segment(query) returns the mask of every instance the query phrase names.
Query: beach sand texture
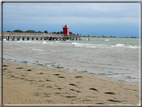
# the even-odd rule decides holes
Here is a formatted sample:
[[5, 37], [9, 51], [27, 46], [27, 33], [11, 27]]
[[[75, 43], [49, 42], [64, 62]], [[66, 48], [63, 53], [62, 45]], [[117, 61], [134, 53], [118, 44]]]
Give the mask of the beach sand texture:
[[32, 65], [28, 65], [11, 62], [4, 62], [3, 65], [3, 103], [6, 104], [139, 104], [139, 86], [134, 84], [129, 84], [122, 82], [110, 79], [106, 79], [96, 76], [97, 75], [84, 74], [73, 72], [66, 71], [58, 69], [51, 69]]

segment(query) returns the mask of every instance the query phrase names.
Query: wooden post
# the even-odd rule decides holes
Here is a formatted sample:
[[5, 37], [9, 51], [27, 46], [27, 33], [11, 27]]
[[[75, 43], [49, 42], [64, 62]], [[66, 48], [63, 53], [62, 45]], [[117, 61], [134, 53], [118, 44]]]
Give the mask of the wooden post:
[[23, 42], [24, 41], [24, 37], [22, 37]]
[[19, 41], [20, 37], [17, 37], [17, 41]]
[[51, 37], [49, 37], [49, 40], [53, 40], [53, 38]]
[[9, 41], [9, 36], [5, 39]]
[[58, 41], [59, 37], [60, 33], [59, 35], [58, 33], [57, 39]]
[[19, 35], [18, 40], [20, 40], [20, 36]]
[[27, 37], [27, 40], [29, 40], [29, 37]]
[[12, 41], [14, 41], [15, 37], [14, 35], [12, 38]]
[[29, 36], [29, 40], [30, 40], [31, 34], [33, 33], [29, 33], [28, 38]]
[[71, 40], [73, 40], [73, 34], [71, 34]]
[[90, 41], [90, 33], [88, 36], [88, 41]]
[[74, 40], [75, 36], [74, 35], [72, 40]]
[[22, 33], [20, 33], [19, 38], [19, 40], [22, 35]]
[[9, 35], [7, 39], [9, 42], [9, 38], [11, 34], [11, 32], [9, 32]]
[[80, 40], [82, 40], [82, 33], [80, 36]]

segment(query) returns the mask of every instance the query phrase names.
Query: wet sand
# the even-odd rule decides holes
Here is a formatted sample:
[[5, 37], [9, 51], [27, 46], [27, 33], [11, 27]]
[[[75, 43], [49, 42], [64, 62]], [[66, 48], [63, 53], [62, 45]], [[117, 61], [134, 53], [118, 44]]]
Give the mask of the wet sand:
[[4, 62], [3, 65], [3, 103], [6, 104], [139, 104], [139, 86], [135, 84], [130, 84], [122, 82], [115, 80], [103, 78], [95, 75], [77, 73], [75, 72], [71, 72], [58, 69], [51, 69], [32, 65], [28, 65], [11, 62]]

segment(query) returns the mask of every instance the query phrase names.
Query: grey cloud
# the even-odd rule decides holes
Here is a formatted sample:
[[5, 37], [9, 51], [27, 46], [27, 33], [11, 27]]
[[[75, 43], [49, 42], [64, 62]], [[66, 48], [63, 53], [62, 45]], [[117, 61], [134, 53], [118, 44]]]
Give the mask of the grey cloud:
[[118, 20], [123, 23], [123, 22], [134, 23], [139, 23], [139, 20], [137, 20], [139, 17], [139, 4], [134, 4], [130, 3], [128, 4], [124, 4], [116, 3], [118, 4], [106, 3], [101, 4], [99, 3], [59, 3], [43, 3], [45, 4], [39, 3], [18, 3], [16, 4], [12, 3], [10, 4], [6, 3], [3, 7], [4, 7], [4, 13], [3, 11], [4, 17], [4, 22], [7, 23], [12, 21], [13, 22], [21, 23], [25, 22], [30, 23], [61, 23], [70, 21], [70, 23], [74, 23], [79, 22], [88, 23], [95, 23], [97, 22], [102, 23], [106, 22], [110, 23], [118, 22]]

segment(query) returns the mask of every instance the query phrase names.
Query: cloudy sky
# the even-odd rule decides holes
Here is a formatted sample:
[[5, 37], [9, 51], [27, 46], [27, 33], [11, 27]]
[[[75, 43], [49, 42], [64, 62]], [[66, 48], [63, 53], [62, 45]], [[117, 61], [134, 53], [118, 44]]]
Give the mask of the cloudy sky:
[[62, 31], [62, 27], [66, 24], [68, 25], [70, 31], [77, 34], [78, 33], [83, 35], [87, 35], [89, 34], [92, 36], [103, 36], [101, 35], [110, 36], [125, 37], [130, 36], [128, 37], [134, 36], [139, 37], [139, 23], [140, 13], [139, 15], [140, 10], [139, 3], [4, 3], [3, 6], [3, 30], [5, 31], [9, 30], [11, 31], [17, 29], [24, 30], [22, 31], [31, 30], [40, 31], [44, 32], [45, 30], [49, 31], [47, 32]]

